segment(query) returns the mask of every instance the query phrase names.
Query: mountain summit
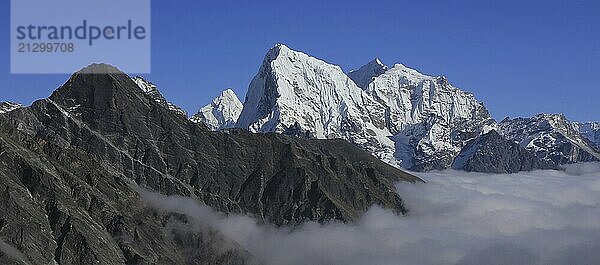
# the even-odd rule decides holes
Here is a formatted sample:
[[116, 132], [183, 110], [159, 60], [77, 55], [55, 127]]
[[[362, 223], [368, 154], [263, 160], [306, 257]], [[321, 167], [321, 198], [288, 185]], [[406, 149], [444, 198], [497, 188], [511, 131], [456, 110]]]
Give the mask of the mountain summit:
[[220, 96], [214, 99], [211, 104], [203, 107], [191, 118], [191, 121], [197, 123], [202, 123], [208, 126], [209, 129], [213, 130], [217, 130], [235, 127], [242, 110], [243, 106], [241, 102], [233, 90], [227, 89], [220, 94]]
[[472, 95], [451, 85], [444, 76], [429, 76], [400, 64], [396, 65], [373, 80], [366, 91], [373, 99], [386, 107], [384, 118], [387, 128], [394, 136], [396, 144], [396, 151], [395, 156], [402, 161], [403, 167], [421, 171], [425, 170], [449, 168], [456, 156], [468, 141], [492, 129], [495, 123], [485, 106]]
[[374, 78], [379, 76], [383, 74], [388, 70], [388, 66], [382, 63], [378, 57], [367, 64], [363, 66], [357, 70], [351, 71], [348, 75], [360, 88], [366, 89], [371, 82], [372, 82]]

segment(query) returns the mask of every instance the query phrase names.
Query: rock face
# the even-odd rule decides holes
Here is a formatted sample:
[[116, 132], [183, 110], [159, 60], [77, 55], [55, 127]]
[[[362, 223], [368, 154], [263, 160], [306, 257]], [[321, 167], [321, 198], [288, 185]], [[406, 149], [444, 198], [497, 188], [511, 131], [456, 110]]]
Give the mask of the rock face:
[[535, 153], [539, 158], [559, 164], [566, 164], [570, 163], [600, 161], [600, 151], [587, 139], [580, 134], [572, 124], [563, 115], [549, 114], [540, 114], [530, 118], [521, 118], [511, 119], [507, 118], [500, 123], [499, 128], [502, 135], [523, 147]]
[[[150, 210], [139, 197], [140, 188], [155, 190], [163, 194], [189, 196], [223, 212], [247, 213], [277, 225], [293, 225], [309, 220], [321, 222], [333, 219], [352, 221], [374, 203], [401, 213], [407, 211], [394, 187], [396, 181], [416, 182], [418, 178], [391, 167], [342, 140], [317, 140], [299, 139], [277, 134], [254, 134], [238, 129], [212, 132], [191, 122], [143, 90], [128, 76], [107, 65], [93, 65], [75, 74], [47, 99], [35, 102], [32, 106], [0, 114], [0, 239], [24, 254], [29, 264], [250, 264], [255, 262], [251, 255], [215, 231], [193, 231], [172, 228], [187, 225], [184, 217]], [[0, 264], [15, 264], [15, 259], [0, 255]]]
[[585, 137], [589, 140], [596, 145], [597, 149], [599, 149], [600, 151], [600, 122], [575, 122], [574, 125], [576, 129], [577, 130]]
[[0, 102], [0, 114], [10, 112], [12, 111], [23, 107], [22, 105], [18, 103], [8, 102]]
[[454, 161], [452, 167], [454, 169], [459, 169], [468, 171], [500, 173], [516, 173], [522, 171], [530, 171], [536, 169], [558, 169], [557, 165], [550, 161], [544, 161], [535, 156], [535, 154], [527, 150], [515, 143], [506, 139], [494, 130], [486, 133], [468, 143]]
[[220, 96], [213, 100], [211, 104], [203, 107], [192, 117], [191, 121], [197, 123], [201, 123], [205, 125], [213, 131], [235, 127], [242, 110], [243, 106], [235, 93], [230, 89], [223, 91]]
[[383, 74], [388, 70], [388, 66], [384, 64], [377, 58], [372, 61], [358, 69], [359, 70], [351, 71], [348, 75], [355, 83], [357, 85], [361, 88], [366, 89], [371, 82], [372, 82], [374, 78], [379, 76]]

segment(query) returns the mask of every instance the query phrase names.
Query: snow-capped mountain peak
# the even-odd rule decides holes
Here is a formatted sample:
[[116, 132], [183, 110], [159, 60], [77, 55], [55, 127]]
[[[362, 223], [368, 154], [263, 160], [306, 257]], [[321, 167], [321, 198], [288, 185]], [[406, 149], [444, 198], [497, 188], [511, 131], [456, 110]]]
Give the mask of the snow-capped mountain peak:
[[[409, 84], [411, 83], [416, 84], [420, 82], [427, 81], [431, 81], [445, 83], [449, 82], [445, 76], [432, 76], [424, 74], [415, 69], [408, 67], [403, 64], [400, 63], [396, 64], [384, 74], [394, 76], [400, 76], [404, 82]], [[445, 84], [450, 88], [449, 84]]]
[[373, 100], [346, 75], [339, 66], [330, 64], [301, 52], [292, 50], [284, 45], [277, 45], [268, 52], [259, 71], [250, 84], [242, 112], [236, 126], [256, 132], [275, 132], [319, 138], [342, 138], [361, 146], [383, 160], [389, 162], [393, 160], [393, 143], [387, 136], [391, 136], [386, 127], [383, 119], [384, 107]]
[[351, 71], [348, 75], [360, 88], [366, 89], [371, 82], [372, 82], [375, 77], [379, 76], [384, 73], [388, 70], [388, 66], [382, 63], [380, 59], [378, 57], [357, 70]]
[[405, 124], [413, 124], [421, 122], [432, 115], [442, 118], [445, 122], [450, 123], [458, 119], [469, 119], [479, 116], [484, 119], [490, 119], [491, 117], [481, 102], [477, 101], [472, 94], [459, 89], [451, 85], [444, 76], [429, 76], [421, 73], [402, 64], [396, 64], [383, 74], [375, 78], [366, 91], [379, 101], [390, 108], [390, 117], [391, 127], [400, 128]]
[[191, 119], [192, 122], [205, 124], [210, 130], [219, 130], [234, 127], [238, 119], [243, 107], [241, 102], [233, 90], [228, 89], [224, 91], [208, 105], [201, 108]]
[[232, 89], [227, 89], [223, 91], [219, 97], [220, 98], [223, 100], [228, 100], [235, 101], [239, 102], [239, 100], [236, 94], [235, 93]]

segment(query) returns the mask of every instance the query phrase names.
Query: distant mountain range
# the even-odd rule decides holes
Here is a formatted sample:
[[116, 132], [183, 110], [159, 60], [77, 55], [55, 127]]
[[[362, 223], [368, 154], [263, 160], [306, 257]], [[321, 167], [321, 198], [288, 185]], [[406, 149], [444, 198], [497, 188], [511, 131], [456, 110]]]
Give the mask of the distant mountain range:
[[[598, 144], [598, 123], [572, 123], [562, 115], [541, 114], [531, 118], [505, 119], [498, 124], [475, 96], [451, 85], [445, 77], [427, 76], [400, 64], [389, 67], [377, 59], [348, 74], [337, 67], [279, 44], [269, 51], [249, 88], [243, 104], [231, 90], [227, 90], [192, 117], [163, 97], [157, 86], [141, 77], [131, 77], [109, 65], [93, 64], [76, 73], [50, 96], [28, 106], [7, 102], [0, 104], [0, 247], [14, 247], [26, 264], [261, 264], [250, 253], [211, 228], [191, 230], [186, 216], [154, 210], [141, 198], [144, 190], [193, 198], [221, 212], [246, 214], [277, 226], [295, 226], [310, 221], [325, 223], [334, 220], [353, 222], [375, 204], [402, 215], [410, 210], [396, 191], [396, 185], [408, 185], [423, 181], [400, 168], [421, 171], [452, 168], [459, 170], [502, 173], [539, 169], [557, 169], [563, 164], [600, 160]], [[7, 255], [0, 255], [0, 264], [20, 264]]]
[[[269, 50], [257, 74], [250, 84], [241, 112], [233, 111], [239, 109], [238, 100], [233, 99], [232, 91], [227, 92], [227, 101], [221, 96], [194, 116], [194, 121], [206, 123], [210, 128], [217, 129], [236, 127], [247, 129], [253, 132], [274, 132], [302, 137], [323, 139], [340, 138], [353, 143], [389, 164], [414, 171], [424, 171], [451, 168], [473, 171], [502, 173], [526, 170], [557, 168], [562, 164], [581, 162], [600, 161], [599, 132], [599, 123], [572, 123], [561, 115], [541, 114], [531, 118], [506, 119], [499, 123], [493, 119], [484, 105], [471, 94], [451, 85], [446, 77], [425, 75], [398, 63], [390, 68], [377, 59], [346, 75], [341, 68], [292, 49], [280, 44]], [[476, 143], [489, 142], [485, 160], [471, 160], [466, 167], [464, 157]], [[498, 137], [489, 135], [489, 131], [494, 131], [507, 141], [493, 140], [495, 147], [491, 149], [489, 139]], [[487, 163], [496, 163], [492, 168]]]

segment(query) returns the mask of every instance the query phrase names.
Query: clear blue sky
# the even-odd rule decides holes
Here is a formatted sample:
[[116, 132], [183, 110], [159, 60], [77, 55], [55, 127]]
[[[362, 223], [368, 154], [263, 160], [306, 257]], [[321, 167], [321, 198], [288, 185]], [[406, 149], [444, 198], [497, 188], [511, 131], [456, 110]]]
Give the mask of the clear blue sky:
[[[475, 94], [478, 99], [484, 102], [495, 118], [501, 119], [506, 116], [529, 116], [540, 112], [563, 113], [573, 120], [600, 120], [600, 1], [553, 0], [543, 1], [351, 1], [231, 1], [178, 1], [152, 0], [152, 74], [145, 76], [158, 85], [168, 99], [192, 113], [226, 88], [232, 87], [243, 101], [248, 84], [258, 69], [267, 50], [276, 43], [284, 43], [291, 47], [340, 66], [347, 71], [359, 67], [377, 56], [389, 65], [399, 62], [428, 74], [446, 75], [453, 84]], [[0, 81], [0, 101], [10, 100], [30, 104], [33, 100], [47, 96], [67, 79], [67, 75], [11, 75], [9, 58], [9, 1], [3, 0], [0, 4]]]

